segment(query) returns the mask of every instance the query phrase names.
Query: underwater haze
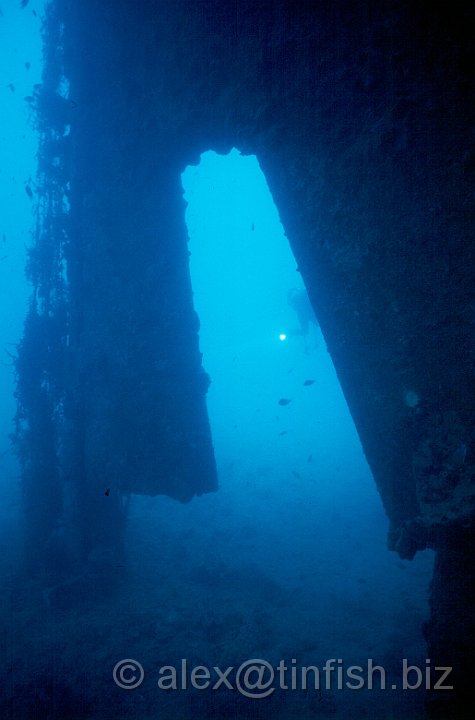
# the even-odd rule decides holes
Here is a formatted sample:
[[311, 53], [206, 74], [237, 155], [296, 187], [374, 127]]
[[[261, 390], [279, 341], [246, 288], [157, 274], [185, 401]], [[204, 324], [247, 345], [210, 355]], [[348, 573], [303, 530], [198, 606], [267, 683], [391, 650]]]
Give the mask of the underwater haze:
[[[24, 278], [25, 250], [34, 227], [32, 202], [26, 188], [34, 185], [36, 137], [28, 123], [28, 105], [24, 100], [40, 77], [40, 21], [29, 4], [3, 2], [1, 19], [1, 188], [0, 335], [2, 340], [0, 442], [2, 555], [1, 560], [2, 718], [37, 719], [291, 720], [342, 718], [373, 720], [424, 718], [424, 690], [402, 690], [403, 663], [425, 668], [422, 627], [428, 616], [428, 591], [434, 555], [427, 550], [408, 563], [386, 549], [388, 522], [318, 323], [314, 317], [302, 317], [305, 287], [257, 158], [233, 150], [226, 156], [210, 151], [182, 172], [194, 305], [200, 321], [200, 349], [211, 384], [206, 398], [219, 480], [219, 490], [183, 504], [166, 497], [130, 497], [124, 565], [119, 566], [120, 586], [116, 594], [90, 592], [72, 582], [46, 591], [22, 564], [22, 515], [20, 510], [19, 471], [8, 443], [15, 409], [12, 357], [19, 342], [30, 290]], [[347, 687], [349, 666], [381, 668], [373, 672], [374, 687]], [[282, 668], [262, 698], [253, 687], [263, 667]], [[321, 668], [319, 688], [309, 670], [307, 687], [302, 687], [302, 668]], [[236, 671], [248, 667], [247, 684], [238, 688]], [[386, 689], [380, 688], [383, 669]]]
[[0, 79], [0, 336], [1, 347], [0, 378], [0, 489], [2, 496], [0, 511], [1, 562], [11, 566], [18, 550], [19, 508], [20, 489], [18, 468], [14, 460], [9, 436], [13, 429], [13, 419], [16, 408], [14, 393], [15, 388], [14, 363], [17, 345], [21, 336], [31, 289], [25, 278], [25, 265], [34, 227], [35, 206], [29, 194], [33, 189], [37, 166], [36, 156], [38, 139], [33, 127], [31, 107], [25, 97], [32, 97], [34, 85], [40, 82], [42, 67], [40, 26], [43, 1], [35, 2], [36, 14], [22, 10], [20, 3], [10, 1], [0, 3]]

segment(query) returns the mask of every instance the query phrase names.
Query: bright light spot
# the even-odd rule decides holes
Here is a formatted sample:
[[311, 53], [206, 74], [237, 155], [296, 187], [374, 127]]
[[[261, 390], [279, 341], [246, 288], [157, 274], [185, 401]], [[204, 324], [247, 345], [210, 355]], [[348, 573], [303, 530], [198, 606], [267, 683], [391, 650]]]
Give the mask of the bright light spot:
[[286, 340], [287, 339], [287, 335], [283, 333], [282, 332], [279, 336], [279, 338], [282, 342]]

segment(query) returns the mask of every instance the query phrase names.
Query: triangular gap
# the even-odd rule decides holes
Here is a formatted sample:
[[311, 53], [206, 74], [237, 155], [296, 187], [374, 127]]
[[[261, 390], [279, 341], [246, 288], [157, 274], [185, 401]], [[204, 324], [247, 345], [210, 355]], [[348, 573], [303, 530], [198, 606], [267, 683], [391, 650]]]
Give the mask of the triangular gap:
[[186, 219], [189, 233], [190, 265], [195, 307], [201, 321], [200, 342], [204, 365], [213, 380], [208, 395], [208, 408], [218, 464], [224, 482], [223, 469], [232, 463], [241, 478], [256, 476], [261, 489], [280, 483], [287, 485], [300, 482], [319, 483], [320, 490], [327, 482], [332, 500], [358, 483], [358, 495], [375, 500], [377, 496], [352, 420], [319, 328], [310, 324], [307, 339], [300, 334], [301, 324], [289, 294], [293, 290], [304, 291], [304, 286], [265, 179], [255, 156], [244, 156], [235, 149], [225, 156], [211, 152], [203, 153], [199, 166], [189, 166], [182, 176], [187, 204]]

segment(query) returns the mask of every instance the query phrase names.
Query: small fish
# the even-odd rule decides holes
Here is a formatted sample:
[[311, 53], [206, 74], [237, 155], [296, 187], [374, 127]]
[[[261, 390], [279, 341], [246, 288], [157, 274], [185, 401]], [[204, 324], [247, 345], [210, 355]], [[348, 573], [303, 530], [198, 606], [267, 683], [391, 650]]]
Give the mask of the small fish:
[[104, 494], [106, 495], [104, 496], [109, 496], [110, 494], [110, 488], [107, 488]]
[[298, 472], [294, 471], [292, 471], [292, 473], [296, 478], [301, 479], [302, 479], [302, 477]]
[[313, 457], [312, 454], [310, 454], [307, 459], [307, 462], [311, 462]]
[[31, 200], [32, 198], [33, 200], [33, 192], [30, 186], [28, 185], [25, 186], [25, 191]]
[[22, 0], [21, 4], [21, 8], [23, 9], [26, 8], [29, 2], [29, 0]]
[[9, 89], [10, 89], [11, 92], [15, 92], [15, 87], [13, 83], [10, 83], [5, 86]]
[[24, 64], [24, 65], [27, 71], [28, 70], [31, 68], [31, 63], [28, 61], [27, 60]]
[[252, 223], [251, 230], [254, 231], [255, 229], [255, 225], [256, 224]]
[[284, 430], [280, 432], [279, 435], [279, 436], [283, 436], [284, 435], [288, 433], [286, 432], [288, 431]]
[[4, 234], [2, 234], [2, 242], [5, 243], [6, 243], [6, 235]]
[[314, 384], [315, 382], [316, 381], [312, 379], [308, 379], [303, 382], [304, 386], [310, 386]]
[[284, 406], [288, 405], [291, 401], [291, 399], [283, 398], [281, 398], [278, 402], [279, 405]]

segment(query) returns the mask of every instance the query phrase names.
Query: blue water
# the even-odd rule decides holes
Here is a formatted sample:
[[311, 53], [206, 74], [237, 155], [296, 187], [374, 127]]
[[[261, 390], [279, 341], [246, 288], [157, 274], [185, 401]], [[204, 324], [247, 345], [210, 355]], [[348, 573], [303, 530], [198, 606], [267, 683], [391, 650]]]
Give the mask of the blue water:
[[[22, 569], [22, 521], [19, 470], [9, 449], [8, 435], [14, 410], [14, 379], [8, 354], [0, 370], [1, 410], [0, 468], [2, 472], [0, 634], [2, 638], [2, 718], [178, 719], [245, 718], [281, 720], [317, 718], [423, 718], [423, 694], [414, 692], [326, 689], [295, 690], [279, 686], [266, 699], [252, 700], [230, 688], [164, 690], [156, 686], [166, 667], [206, 666], [215, 682], [217, 666], [223, 671], [255, 658], [274, 666], [323, 666], [331, 658], [340, 666], [380, 664], [388, 673], [388, 685], [400, 682], [402, 659], [424, 666], [425, 651], [420, 627], [428, 615], [427, 597], [433, 559], [429, 551], [406, 563], [386, 549], [387, 519], [320, 330], [305, 343], [296, 314], [287, 301], [289, 289], [304, 286], [257, 159], [233, 151], [226, 157], [210, 152], [183, 173], [194, 302], [201, 323], [200, 342], [204, 366], [211, 378], [208, 407], [219, 477], [219, 491], [183, 505], [167, 498], [132, 497], [126, 541], [127, 557], [118, 594], [75, 604], [75, 582], [62, 588], [64, 603], [60, 604]], [[33, 213], [24, 185], [35, 171], [36, 137], [28, 125], [23, 96], [29, 94], [40, 73], [39, 21], [29, 11], [4, 3], [0, 26], [2, 46], [2, 175], [2, 259], [0, 263], [1, 347], [14, 349], [20, 335], [29, 289], [22, 275]], [[120, 689], [113, 679], [113, 667], [124, 658], [141, 662], [145, 673], [144, 682], [133, 691]]]
[[[208, 395], [208, 409], [219, 472], [220, 492], [199, 498], [185, 507], [167, 499], [135, 499], [130, 535], [139, 545], [136, 587], [146, 587], [154, 568], [163, 579], [160, 604], [165, 620], [165, 642], [173, 664], [190, 653], [193, 664], [236, 666], [250, 658], [261, 658], [276, 666], [283, 660], [296, 666], [323, 665], [328, 658], [339, 659], [342, 666], [381, 663], [394, 683], [399, 683], [403, 659], [425, 666], [420, 626], [427, 617], [427, 592], [432, 566], [431, 552], [420, 555], [410, 564], [386, 550], [387, 519], [320, 331], [316, 347], [306, 348], [303, 337], [292, 334], [299, 322], [286, 300], [289, 288], [303, 286], [258, 161], [234, 150], [227, 157], [206, 152], [198, 167], [189, 167], [183, 175], [190, 240], [190, 260], [195, 306], [201, 320], [200, 341], [204, 365], [213, 380]], [[251, 709], [216, 693], [203, 697], [194, 717], [269, 717], [276, 718], [339, 717], [370, 718], [423, 717], [421, 694], [371, 691], [299, 692], [282, 690]]]

